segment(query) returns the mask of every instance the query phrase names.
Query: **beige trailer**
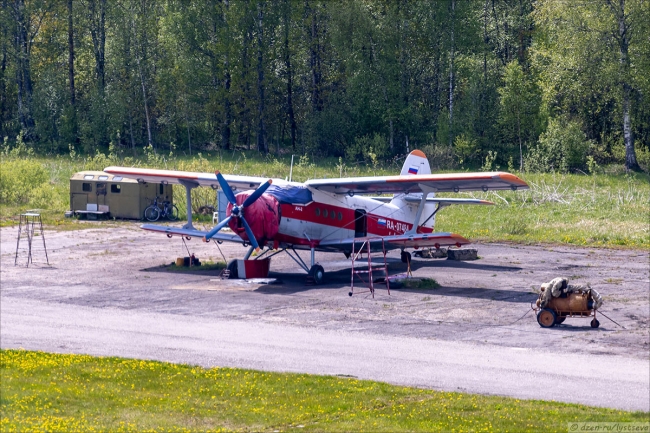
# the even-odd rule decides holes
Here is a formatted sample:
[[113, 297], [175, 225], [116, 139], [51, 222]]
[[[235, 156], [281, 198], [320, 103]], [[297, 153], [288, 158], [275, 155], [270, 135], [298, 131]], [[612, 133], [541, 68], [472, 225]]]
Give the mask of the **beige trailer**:
[[111, 175], [101, 171], [83, 171], [74, 174], [70, 179], [70, 211], [77, 215], [95, 218], [102, 216], [126, 219], [142, 219], [145, 208], [151, 204], [156, 197], [160, 197], [159, 202], [166, 200], [173, 201], [172, 186], [168, 184], [156, 184], [140, 183], [136, 180]]

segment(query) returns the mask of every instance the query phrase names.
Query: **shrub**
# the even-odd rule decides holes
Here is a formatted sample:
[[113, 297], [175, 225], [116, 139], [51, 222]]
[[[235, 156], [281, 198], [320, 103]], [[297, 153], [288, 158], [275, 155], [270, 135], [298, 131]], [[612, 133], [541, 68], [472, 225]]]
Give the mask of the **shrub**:
[[34, 190], [48, 183], [49, 175], [46, 169], [42, 164], [29, 159], [15, 159], [7, 158], [2, 161], [2, 168], [0, 171], [0, 202], [5, 205], [18, 205], [30, 202], [31, 194]]
[[572, 169], [586, 167], [586, 156], [591, 144], [587, 139], [578, 122], [561, 119], [550, 119], [547, 130], [540, 137], [538, 145], [533, 148], [528, 152], [525, 163], [526, 170], [536, 172], [568, 172]]

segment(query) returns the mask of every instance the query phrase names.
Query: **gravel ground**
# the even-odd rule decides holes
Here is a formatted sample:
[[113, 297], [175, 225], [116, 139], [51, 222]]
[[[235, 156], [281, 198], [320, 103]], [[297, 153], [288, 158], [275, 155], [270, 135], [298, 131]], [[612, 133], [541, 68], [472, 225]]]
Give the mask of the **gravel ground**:
[[[25, 268], [26, 254], [21, 247], [18, 266], [14, 266], [17, 227], [1, 228], [1, 278], [2, 322], [0, 342], [3, 348], [20, 347], [53, 351], [141, 357], [191, 363], [338, 374], [342, 367], [328, 367], [326, 360], [339, 350], [349, 373], [360, 377], [435, 388], [567, 401], [648, 411], [650, 322], [649, 251], [498, 244], [475, 244], [481, 258], [474, 262], [458, 262], [441, 259], [413, 259], [413, 276], [435, 278], [441, 286], [433, 290], [409, 289], [378, 290], [373, 298], [362, 293], [349, 298], [350, 262], [341, 255], [316, 253], [327, 274], [325, 286], [305, 286], [305, 276], [284, 253], [273, 258], [271, 276], [281, 279], [281, 284], [259, 285], [236, 280], [216, 281], [218, 271], [169, 272], [162, 266], [188, 254], [180, 238], [169, 239], [139, 230], [136, 223], [109, 230], [45, 231], [50, 264], [46, 266], [40, 238], [34, 245], [34, 264]], [[574, 283], [590, 283], [605, 298], [602, 312], [623, 326], [619, 327], [600, 314], [600, 329], [591, 329], [588, 319], [573, 318], [549, 330], [538, 326], [529, 304], [536, 299], [535, 288], [557, 276], [567, 277]], [[385, 347], [406, 351], [392, 368], [351, 368], [351, 364], [365, 365], [367, 356], [387, 356]], [[202, 260], [223, 260], [214, 245], [192, 240], [186, 246]], [[314, 343], [327, 352], [320, 361], [295, 363], [286, 353], [315, 350]], [[129, 349], [130, 334], [140, 332], [139, 323], [150, 328], [157, 323], [165, 326], [150, 340], [138, 335], [138, 348]], [[555, 378], [547, 391], [531, 394], [524, 391], [539, 380], [531, 369]], [[609, 371], [617, 370], [622, 379], [595, 393], [591, 385]], [[251, 349], [249, 356], [224, 356], [233, 345], [232, 332]], [[595, 367], [580, 377], [558, 376], [556, 364], [568, 368]], [[227, 259], [240, 258], [246, 250], [239, 245], [222, 244], [221, 248]], [[389, 253], [390, 274], [406, 271], [397, 251]], [[579, 391], [566, 394], [564, 385], [581, 380], [590, 381]], [[493, 368], [498, 381], [478, 380], [480, 373]], [[433, 363], [439, 367], [434, 375], [418, 363]], [[115, 329], [115, 320], [125, 320], [133, 326]], [[123, 333], [122, 343], [108, 344], [109, 339]], [[195, 339], [196, 348], [183, 352], [182, 347]], [[192, 333], [202, 329], [211, 333], [198, 339]], [[282, 335], [296, 335], [290, 346]], [[465, 353], [476, 353], [474, 360], [458, 355]], [[478, 376], [462, 373], [473, 370]]]

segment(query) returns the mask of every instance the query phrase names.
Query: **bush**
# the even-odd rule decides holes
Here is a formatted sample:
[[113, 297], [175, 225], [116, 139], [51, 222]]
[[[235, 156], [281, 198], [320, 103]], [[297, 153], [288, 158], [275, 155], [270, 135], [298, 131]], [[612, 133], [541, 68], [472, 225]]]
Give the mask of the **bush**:
[[0, 171], [0, 202], [5, 205], [17, 205], [29, 203], [33, 191], [49, 183], [49, 175], [46, 169], [42, 164], [29, 159], [15, 159], [7, 158], [2, 161], [2, 168]]
[[577, 168], [583, 169], [586, 165], [586, 158], [591, 142], [587, 139], [578, 122], [561, 119], [550, 119], [547, 130], [540, 137], [538, 145], [531, 149], [526, 156], [525, 167], [526, 171], [541, 172], [561, 172], [565, 173]]

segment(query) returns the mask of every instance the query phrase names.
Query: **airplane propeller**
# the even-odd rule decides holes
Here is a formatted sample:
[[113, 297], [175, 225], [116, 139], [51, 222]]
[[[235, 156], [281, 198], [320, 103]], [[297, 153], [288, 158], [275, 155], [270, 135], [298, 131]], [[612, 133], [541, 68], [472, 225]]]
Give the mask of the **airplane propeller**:
[[203, 240], [205, 242], [209, 241], [212, 237], [228, 224], [231, 218], [239, 218], [243, 225], [251, 245], [259, 252], [259, 245], [250, 227], [244, 217], [244, 213], [245, 209], [256, 201], [269, 187], [272, 183], [271, 179], [261, 185], [244, 201], [242, 205], [237, 205], [235, 195], [226, 180], [220, 172], [216, 172], [217, 179], [228, 201], [232, 204], [231, 215], [226, 218], [206, 234]]

